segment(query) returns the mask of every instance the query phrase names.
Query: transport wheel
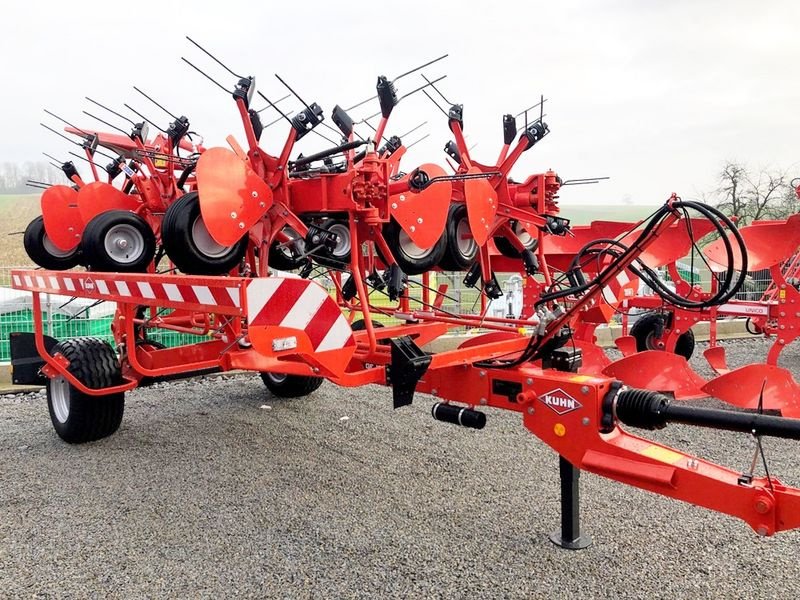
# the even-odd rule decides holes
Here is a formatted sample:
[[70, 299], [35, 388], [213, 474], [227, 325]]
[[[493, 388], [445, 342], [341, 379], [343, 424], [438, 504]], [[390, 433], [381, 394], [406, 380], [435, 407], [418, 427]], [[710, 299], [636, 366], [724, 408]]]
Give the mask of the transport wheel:
[[320, 264], [342, 269], [346, 269], [350, 266], [351, 254], [351, 239], [349, 225], [346, 221], [335, 219], [330, 219], [322, 224], [322, 228], [337, 235], [337, 243], [333, 250], [329, 252], [325, 250], [318, 250], [314, 255], [314, 260]]
[[439, 264], [441, 269], [447, 271], [460, 271], [469, 269], [478, 253], [478, 246], [471, 234], [467, 213], [466, 204], [453, 204], [449, 210], [445, 233], [446, 241], [446, 247], [444, 255]]
[[[48, 380], [47, 389], [48, 408], [53, 425], [60, 438], [69, 443], [82, 443], [97, 440], [112, 434], [119, 428], [124, 413], [124, 392], [101, 396], [93, 396], [82, 393], [73, 386], [63, 376], [59, 375]], [[115, 351], [105, 342], [96, 338], [76, 338], [58, 343], [53, 349], [53, 353], [60, 352], [69, 362], [68, 371], [90, 388], [107, 387], [121, 383], [121, 371]]]
[[[270, 247], [268, 260], [269, 266], [275, 269], [283, 271], [290, 271], [298, 268], [306, 263], [307, 258], [297, 259], [290, 246], [282, 246], [283, 242], [276, 240]], [[287, 226], [283, 228], [282, 233], [289, 237], [296, 252], [301, 254], [305, 252], [305, 244], [300, 235], [292, 228]]]
[[265, 385], [272, 394], [278, 397], [287, 398], [293, 398], [307, 396], [319, 388], [325, 380], [321, 377], [319, 377], [285, 374], [269, 372], [262, 372], [260, 375]]
[[383, 236], [401, 270], [408, 275], [418, 275], [430, 270], [439, 264], [447, 248], [447, 237], [445, 232], [431, 248], [423, 249], [416, 245], [398, 223], [393, 219], [383, 227]]
[[39, 216], [29, 223], [25, 231], [23, 241], [25, 251], [34, 263], [43, 268], [53, 270], [64, 270], [72, 268], [78, 265], [80, 256], [79, 247], [67, 252], [58, 249], [47, 236], [44, 228], [43, 217]]
[[[657, 333], [658, 329], [663, 327], [665, 322], [665, 317], [657, 313], [647, 313], [638, 318], [630, 330], [630, 335], [636, 339], [637, 351], [654, 350], [658, 350], [657, 339]], [[689, 360], [693, 353], [695, 345], [695, 340], [693, 332], [688, 330], [678, 337], [675, 348], [675, 353]]]
[[145, 272], [155, 256], [156, 244], [155, 236], [149, 224], [140, 216], [128, 211], [114, 210], [102, 213], [94, 217], [87, 225], [84, 231], [81, 245], [85, 263], [92, 271], [125, 272]]
[[205, 275], [220, 275], [228, 272], [241, 263], [247, 250], [248, 236], [244, 235], [234, 246], [223, 246], [214, 241], [203, 222], [197, 192], [191, 192], [184, 195], [168, 207], [163, 220], [161, 231], [162, 242], [168, 256], [178, 269], [186, 274]]
[[[526, 230], [521, 227], [517, 221], [513, 221], [508, 223], [525, 248], [534, 251], [537, 244], [537, 238], [529, 234]], [[504, 256], [511, 258], [519, 258], [522, 254], [503, 236], [495, 236], [493, 239], [497, 250]]]

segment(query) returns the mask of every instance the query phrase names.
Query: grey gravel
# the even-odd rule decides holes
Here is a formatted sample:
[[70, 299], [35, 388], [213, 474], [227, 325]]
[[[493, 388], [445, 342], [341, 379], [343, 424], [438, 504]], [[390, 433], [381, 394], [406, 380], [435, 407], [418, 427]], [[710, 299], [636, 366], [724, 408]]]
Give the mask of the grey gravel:
[[[329, 383], [308, 398], [287, 401], [269, 396], [258, 377], [239, 375], [159, 385], [129, 393], [121, 431], [108, 439], [78, 447], [62, 443], [52, 431], [43, 396], [0, 397], [0, 597], [363, 598], [404, 597], [439, 598], [537, 597], [726, 598], [796, 598], [799, 592], [798, 531], [761, 539], [740, 521], [589, 475], [582, 476], [583, 524], [595, 543], [579, 553], [557, 549], [546, 536], [558, 526], [558, 456], [522, 428], [518, 415], [491, 410], [487, 428], [479, 433], [432, 421], [428, 412], [433, 399], [419, 394], [413, 406], [392, 412], [390, 391], [384, 388], [339, 389]], [[743, 470], [752, 455], [752, 441], [743, 436], [673, 425], [653, 438]], [[800, 485], [798, 445], [771, 439], [766, 444], [771, 470], [787, 483]], [[728, 342], [731, 363], [740, 364], [766, 354], [764, 342]], [[790, 347], [783, 362], [800, 367], [800, 355]]]

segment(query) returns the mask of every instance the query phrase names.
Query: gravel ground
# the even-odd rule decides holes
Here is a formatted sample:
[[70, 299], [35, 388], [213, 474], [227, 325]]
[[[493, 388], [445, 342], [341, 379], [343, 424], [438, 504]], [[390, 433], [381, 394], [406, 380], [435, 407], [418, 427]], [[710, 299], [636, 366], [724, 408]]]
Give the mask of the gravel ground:
[[[390, 392], [383, 388], [340, 389], [328, 384], [308, 398], [288, 401], [270, 397], [258, 377], [240, 375], [159, 385], [129, 394], [122, 429], [111, 438], [81, 446], [62, 444], [51, 428], [43, 395], [0, 397], [0, 597], [323, 597], [369, 598], [388, 597], [632, 597], [636, 598], [733, 597], [796, 598], [799, 592], [798, 531], [760, 539], [743, 522], [586, 474], [582, 477], [583, 527], [595, 539], [592, 547], [575, 553], [555, 548], [546, 535], [558, 526], [558, 457], [524, 430], [517, 415], [491, 410], [487, 427], [478, 433], [433, 421], [428, 414], [432, 399], [418, 395], [413, 406], [392, 412]], [[743, 436], [672, 425], [654, 438], [743, 470], [749, 463], [753, 443]], [[800, 465], [795, 444], [771, 439], [765, 444], [772, 472], [788, 483], [800, 485]], [[765, 355], [766, 345], [757, 341], [728, 343], [731, 363], [740, 364]], [[800, 367], [800, 354], [786, 351], [786, 364]]]

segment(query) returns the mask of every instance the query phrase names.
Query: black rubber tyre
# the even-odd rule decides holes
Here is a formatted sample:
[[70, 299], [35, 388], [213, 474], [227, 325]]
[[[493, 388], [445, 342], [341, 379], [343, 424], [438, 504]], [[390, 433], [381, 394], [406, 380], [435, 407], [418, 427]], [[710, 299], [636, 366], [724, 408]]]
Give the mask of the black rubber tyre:
[[[282, 271], [291, 271], [299, 268], [306, 263], [307, 258], [295, 258], [288, 247], [278, 247], [282, 244], [276, 240], [271, 246], [269, 251], [268, 262], [270, 267]], [[284, 227], [283, 231], [293, 238], [300, 238], [299, 234], [289, 227]], [[304, 242], [298, 242], [298, 248], [302, 254], [304, 251]]]
[[[521, 254], [516, 249], [509, 240], [502, 236], [495, 236], [493, 239], [497, 250], [504, 256], [511, 258], [520, 258]], [[532, 236], [518, 226], [517, 221], [513, 221], [508, 224], [521, 239], [526, 249], [535, 250], [537, 243], [537, 238]]]
[[[82, 443], [97, 440], [113, 434], [120, 426], [124, 411], [124, 392], [101, 396], [91, 396], [80, 392], [61, 375], [48, 380], [47, 389], [48, 408], [53, 425], [60, 438], [69, 443]], [[121, 369], [115, 352], [107, 343], [96, 338], [76, 338], [58, 343], [53, 349], [53, 353], [60, 352], [69, 362], [68, 371], [89, 388], [101, 388], [119, 384], [121, 380]]]
[[[354, 331], [360, 331], [366, 329], [366, 325], [364, 319], [357, 319], [351, 323], [351, 329]], [[373, 327], [377, 328], [381, 328], [385, 327], [383, 323], [373, 320]]]
[[[637, 351], [641, 351], [658, 349], [653, 342], [657, 328], [662, 327], [665, 321], [665, 317], [657, 313], [646, 313], [637, 319], [630, 330], [630, 335], [636, 339]], [[678, 337], [675, 348], [675, 353], [682, 356], [688, 360], [691, 358], [695, 347], [695, 339], [692, 330], [687, 330]]]
[[325, 380], [321, 377], [305, 376], [265, 372], [259, 373], [265, 385], [272, 394], [278, 397], [287, 398], [294, 398], [306, 396], [318, 389]]
[[24, 233], [23, 242], [25, 251], [34, 263], [43, 268], [53, 270], [66, 270], [77, 266], [80, 261], [80, 252], [78, 247], [69, 252], [63, 252], [53, 245], [47, 236], [44, 228], [43, 217], [39, 216], [29, 223]]
[[393, 219], [383, 227], [383, 236], [401, 270], [408, 275], [419, 275], [434, 268], [439, 264], [447, 249], [447, 237], [445, 232], [431, 248], [425, 250], [421, 249], [411, 242], [407, 235], [396, 221]]
[[213, 241], [203, 224], [197, 192], [191, 192], [184, 195], [169, 206], [162, 221], [161, 236], [164, 247], [169, 258], [182, 273], [198, 275], [224, 275], [241, 263], [247, 250], [248, 236], [244, 235], [237, 243], [229, 247], [222, 246]]
[[330, 231], [338, 235], [338, 241], [336, 246], [331, 253], [321, 249], [317, 251], [313, 256], [314, 261], [322, 265], [342, 269], [348, 270], [350, 266], [351, 254], [351, 241], [348, 221], [337, 219], [329, 219], [320, 226], [324, 229]]
[[470, 232], [466, 204], [452, 204], [449, 210], [445, 232], [446, 244], [445, 254], [439, 263], [441, 269], [447, 271], [461, 271], [468, 270], [477, 256], [479, 249], [473, 238], [464, 239], [465, 233]]
[[115, 210], [102, 213], [94, 217], [87, 225], [84, 231], [81, 244], [84, 262], [91, 271], [119, 272], [145, 272], [153, 260], [156, 249], [156, 239], [150, 225], [140, 216], [128, 211]]

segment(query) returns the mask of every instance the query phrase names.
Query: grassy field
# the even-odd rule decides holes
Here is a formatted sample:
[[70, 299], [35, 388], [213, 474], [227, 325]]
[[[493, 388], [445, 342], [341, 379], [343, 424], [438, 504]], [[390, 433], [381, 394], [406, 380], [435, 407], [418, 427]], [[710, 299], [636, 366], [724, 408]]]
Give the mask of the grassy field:
[[22, 266], [32, 264], [24, 251], [22, 234], [29, 222], [41, 213], [39, 202], [39, 194], [31, 194], [27, 195], [0, 195], [0, 266]]

